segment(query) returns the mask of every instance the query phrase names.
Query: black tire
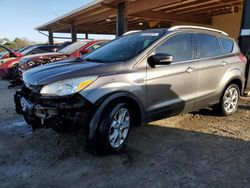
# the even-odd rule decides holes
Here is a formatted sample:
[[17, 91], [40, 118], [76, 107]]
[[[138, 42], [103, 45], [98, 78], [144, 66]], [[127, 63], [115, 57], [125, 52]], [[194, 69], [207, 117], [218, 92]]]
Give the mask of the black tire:
[[[220, 115], [225, 116], [229, 116], [233, 114], [236, 111], [238, 107], [240, 96], [240, 92], [239, 87], [235, 84], [231, 84], [227, 86], [222, 95], [219, 104], [214, 108], [219, 114]], [[227, 105], [227, 98], [229, 98], [228, 93], [230, 91], [234, 91], [237, 97], [233, 100], [230, 99], [230, 102], [233, 102], [233, 106], [231, 103], [230, 106], [232, 106], [232, 107], [229, 111], [229, 104]]]
[[[131, 109], [129, 105], [125, 103], [117, 103], [112, 105], [111, 105], [104, 110], [99, 122], [97, 131], [95, 135], [94, 145], [94, 149], [100, 154], [107, 154], [116, 153], [122, 150], [124, 147], [128, 138], [129, 132], [131, 127], [134, 122], [133, 114]], [[122, 134], [119, 133], [116, 139], [119, 137], [120, 142], [122, 142], [121, 144], [116, 147], [114, 145], [110, 139], [111, 135], [113, 135], [115, 131], [115, 129], [119, 130], [121, 132], [122, 130], [120, 130], [122, 128], [113, 128], [111, 125], [114, 121], [117, 115], [117, 113], [121, 113], [122, 110], [128, 112], [128, 116], [124, 117], [125, 120], [125, 117], [127, 122], [127, 117], [129, 117], [129, 123], [127, 131], [126, 132], [124, 128], [123, 131], [126, 133], [127, 132], [126, 136], [124, 138], [120, 139], [121, 135], [123, 136], [123, 132]], [[112, 132], [113, 130], [113, 134], [111, 134]], [[119, 142], [118, 139], [117, 142]]]
[[15, 79], [19, 77], [19, 75], [18, 64], [16, 64], [12, 66], [9, 71], [9, 76], [11, 79]]

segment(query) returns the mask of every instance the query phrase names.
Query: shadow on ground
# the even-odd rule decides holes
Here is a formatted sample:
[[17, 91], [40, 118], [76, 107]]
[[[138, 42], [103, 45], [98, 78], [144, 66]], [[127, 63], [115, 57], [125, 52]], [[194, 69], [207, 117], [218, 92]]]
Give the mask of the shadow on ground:
[[196, 132], [173, 128], [161, 127], [155, 124], [134, 128], [131, 132], [127, 148], [121, 153], [117, 155], [103, 156], [102, 157], [91, 154], [85, 150], [85, 141], [82, 133], [61, 136], [55, 133], [51, 130], [40, 130], [33, 132], [23, 122], [8, 124], [10, 125], [1, 127], [0, 134], [0, 177], [1, 187], [88, 187], [187, 187], [247, 187], [250, 182], [250, 142], [237, 139]]

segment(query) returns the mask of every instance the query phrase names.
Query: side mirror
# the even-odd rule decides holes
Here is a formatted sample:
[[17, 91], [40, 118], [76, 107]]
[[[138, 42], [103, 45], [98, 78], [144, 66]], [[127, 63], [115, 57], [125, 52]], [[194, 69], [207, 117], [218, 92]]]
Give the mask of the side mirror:
[[173, 61], [173, 56], [168, 54], [163, 53], [159, 53], [154, 55], [153, 55], [149, 57], [147, 61], [148, 61], [149, 66], [153, 68], [156, 66], [154, 65], [168, 65], [172, 63]]

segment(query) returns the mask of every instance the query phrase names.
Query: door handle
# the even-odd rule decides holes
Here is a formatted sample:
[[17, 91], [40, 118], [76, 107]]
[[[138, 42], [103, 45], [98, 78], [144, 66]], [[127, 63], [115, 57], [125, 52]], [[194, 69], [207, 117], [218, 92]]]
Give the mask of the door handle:
[[189, 67], [184, 71], [190, 73], [194, 71], [196, 69], [192, 67]]
[[229, 63], [227, 61], [223, 61], [222, 64], [222, 66], [225, 66]]

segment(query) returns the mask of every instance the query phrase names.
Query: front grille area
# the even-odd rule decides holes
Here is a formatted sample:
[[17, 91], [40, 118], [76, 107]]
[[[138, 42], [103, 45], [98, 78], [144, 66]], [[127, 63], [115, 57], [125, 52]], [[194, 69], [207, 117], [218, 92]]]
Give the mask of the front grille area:
[[21, 90], [21, 95], [35, 105], [39, 105], [38, 104], [44, 107], [50, 107], [60, 109], [69, 109], [73, 110], [73, 109], [77, 110], [81, 110], [86, 108], [86, 106], [90, 107], [91, 106], [89, 102], [87, 101], [81, 96], [78, 93], [70, 96], [60, 97], [43, 97], [40, 93], [41, 88], [33, 88], [31, 89], [26, 86], [23, 86]]
[[38, 104], [40, 102], [40, 98], [41, 96], [39, 92], [39, 89], [38, 91], [34, 91], [29, 88], [25, 86], [23, 86], [21, 90], [22, 93], [24, 97], [28, 99], [30, 101], [35, 104]]

